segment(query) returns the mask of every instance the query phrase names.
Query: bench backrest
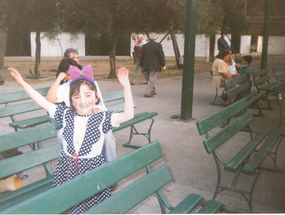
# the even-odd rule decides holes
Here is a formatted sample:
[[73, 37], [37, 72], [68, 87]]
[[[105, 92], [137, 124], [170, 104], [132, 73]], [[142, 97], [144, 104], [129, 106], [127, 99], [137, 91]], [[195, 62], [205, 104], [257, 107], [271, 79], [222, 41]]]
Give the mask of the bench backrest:
[[[250, 84], [249, 83], [247, 80], [248, 80], [248, 77], [246, 75], [242, 75], [242, 76], [235, 78], [232, 79], [227, 81], [224, 81], [226, 90], [226, 93], [228, 97], [232, 104], [234, 102], [230, 99], [233, 97], [244, 91], [247, 91], [249, 93]], [[240, 86], [230, 90], [230, 88], [237, 84]]]
[[263, 86], [269, 84], [270, 82], [269, 70], [267, 68], [257, 71], [251, 71], [254, 83], [257, 89], [259, 89]]
[[284, 80], [285, 78], [285, 65], [283, 66], [278, 66], [272, 67], [274, 76], [275, 76], [277, 82], [281, 80]]
[[[162, 157], [162, 153], [159, 142], [156, 141], [127, 154], [97, 168], [49, 190], [44, 193], [37, 195], [30, 199], [3, 211], [0, 213], [31, 213], [36, 214], [40, 213], [51, 214], [55, 214], [62, 213], [67, 210], [88, 198], [100, 192], [115, 183], [123, 179], [137, 171], [147, 166]], [[150, 174], [140, 179], [130, 186], [114, 195], [111, 201], [117, 203], [115, 208], [118, 208], [115, 213], [123, 213], [145, 199], [149, 192], [149, 190], [159, 190], [163, 184], [169, 183], [172, 179], [170, 172], [164, 164], [163, 166], [154, 171]], [[161, 181], [152, 181], [158, 177], [159, 177]], [[130, 190], [134, 192], [129, 195]], [[124, 199], [128, 196], [127, 200]], [[97, 206], [94, 209], [96, 210]]]
[[[48, 162], [54, 160], [58, 158], [61, 150], [60, 144], [55, 144], [53, 145], [36, 150], [13, 157], [5, 159], [0, 161], [0, 179], [14, 174], [34, 167]], [[51, 123], [48, 124], [7, 134], [0, 136], [0, 152], [3, 152], [12, 149], [36, 143], [46, 140], [55, 138], [57, 135], [54, 125]]]
[[[124, 110], [124, 94], [123, 90], [118, 90], [120, 91], [116, 91], [104, 93], [102, 95], [105, 106], [109, 109], [107, 110], [111, 110], [117, 113], [125, 111]], [[134, 104], [134, 108], [136, 108], [137, 107], [135, 103]]]
[[[30, 99], [30, 97], [28, 95], [25, 91], [18, 91], [16, 92], [7, 93], [3, 94], [0, 94], [0, 104], [6, 104], [21, 101]], [[45, 87], [47, 88], [44, 88], [34, 89], [39, 92], [41, 95], [46, 96], [48, 91], [50, 87]]]
[[210, 136], [208, 132], [227, 120], [239, 113], [243, 110], [247, 108], [248, 103], [245, 99], [238, 101], [231, 105], [205, 118], [196, 122], [197, 129], [200, 135], [206, 134], [206, 140], [203, 141], [205, 149], [206, 149], [207, 153], [211, 153], [221, 146], [225, 142], [233, 136], [240, 130], [250, 123], [254, 119], [250, 112], [246, 113], [225, 127], [214, 134]]
[[278, 99], [278, 101], [280, 104], [284, 101], [285, 97], [285, 81], [281, 82], [280, 82], [274, 86], [274, 89], [273, 87], [274, 92]]
[[[27, 101], [27, 102], [19, 104], [12, 104], [15, 102], [23, 101], [31, 99], [25, 91], [18, 91], [16, 92], [7, 93], [3, 94], [0, 94], [0, 104], [5, 104], [5, 107], [1, 107], [0, 110], [0, 118], [7, 117], [11, 117], [12, 121], [16, 121], [16, 120], [13, 115], [16, 115], [29, 112], [38, 110], [43, 109], [40, 107], [34, 102]], [[49, 87], [45, 87], [47, 88], [40, 88], [35, 90], [41, 94], [41, 95], [46, 96], [49, 89]]]

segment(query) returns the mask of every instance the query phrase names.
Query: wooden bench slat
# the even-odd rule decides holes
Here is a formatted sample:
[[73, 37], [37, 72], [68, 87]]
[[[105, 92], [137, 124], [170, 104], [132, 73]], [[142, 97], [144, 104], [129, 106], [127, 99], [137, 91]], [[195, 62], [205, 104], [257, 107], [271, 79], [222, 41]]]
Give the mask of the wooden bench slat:
[[237, 169], [241, 164], [251, 153], [262, 140], [267, 134], [268, 133], [270, 129], [268, 128], [262, 128], [252, 139], [252, 140], [243, 147], [230, 161], [226, 164], [224, 168], [225, 170], [233, 172], [237, 170]]
[[102, 95], [104, 103], [114, 101], [121, 99], [124, 99], [124, 91], [122, 90], [118, 90], [120, 91], [115, 91], [104, 93]]
[[[120, 214], [125, 213], [141, 202], [148, 197], [160, 189], [165, 185], [172, 181], [172, 177], [167, 166], [163, 165], [149, 174], [148, 174], [134, 183], [125, 188], [99, 204], [85, 212], [87, 214], [93, 213], [94, 214]], [[155, 182], [159, 181], [159, 183]]]
[[45, 163], [49, 162], [58, 158], [61, 150], [61, 145], [59, 144], [55, 144], [50, 146], [49, 146], [42, 149], [33, 151], [16, 156], [2, 160], [1, 159], [0, 166], [1, 171], [0, 174], [0, 178], [3, 178], [14, 174], [31, 168], [39, 165]]
[[0, 152], [2, 152], [15, 148], [21, 147], [26, 145], [35, 143], [43, 141], [49, 139], [57, 137], [57, 133], [55, 129], [53, 124], [47, 124], [45, 125], [39, 126], [34, 128], [28, 129], [21, 131], [5, 134], [0, 136]]
[[43, 124], [47, 122], [50, 122], [51, 120], [51, 119], [48, 115], [44, 115], [44, 116], [37, 117], [23, 120], [19, 121], [14, 121], [16, 122], [9, 123], [9, 126], [16, 128], [24, 129], [26, 128], [33, 127], [37, 125]]
[[[32, 193], [34, 189], [37, 189], [43, 186], [46, 186], [47, 184], [51, 184], [53, 180], [54, 176], [55, 175], [52, 175], [28, 185], [25, 186], [13, 191], [14, 192], [9, 192], [5, 193], [5, 195], [0, 196], [0, 205], [3, 205], [14, 200], [15, 199], [22, 197], [20, 196], [25, 196], [25, 194], [30, 192]], [[1, 208], [0, 210], [1, 212]]]
[[260, 76], [268, 74], [269, 72], [267, 68], [264, 69], [252, 72], [252, 74], [254, 78]]
[[[119, 104], [108, 105], [107, 108], [109, 110], [111, 110], [116, 113], [119, 113], [124, 111], [124, 103], [117, 103]], [[134, 101], [134, 108], [138, 107], [137, 106]]]
[[227, 120], [227, 119], [232, 117], [234, 116], [242, 110], [246, 109], [248, 105], [248, 102], [245, 100], [239, 100], [241, 101], [237, 101], [234, 106], [231, 105], [226, 108], [219, 111], [207, 117], [196, 122], [196, 124], [198, 131], [200, 135], [204, 134], [215, 127]]
[[245, 174], [253, 174], [260, 164], [264, 159], [267, 155], [269, 151], [270, 151], [272, 147], [276, 142], [276, 141], [279, 137], [282, 131], [281, 129], [274, 129], [274, 130], [271, 134], [266, 140], [265, 142], [252, 157], [242, 169], [242, 172]]
[[[18, 91], [16, 92], [7, 93], [3, 94], [0, 94], [0, 104], [5, 104], [19, 101], [31, 99], [25, 91]], [[50, 87], [45, 87], [47, 88], [44, 88], [34, 89], [41, 94], [41, 95], [46, 96], [48, 91]]]
[[[231, 98], [236, 95], [248, 89], [250, 86], [248, 82], [245, 83], [241, 85], [238, 85], [240, 86], [229, 91], [227, 91], [227, 94], [229, 98]], [[256, 92], [257, 91], [253, 92], [255, 91], [251, 92], [251, 95], [255, 94]]]
[[261, 91], [257, 93], [256, 93], [252, 96], [250, 96], [250, 99], [248, 101], [249, 105], [257, 101], [262, 97], [264, 96], [266, 92], [265, 91]]
[[16, 115], [33, 111], [43, 109], [35, 103], [34, 102], [30, 102], [28, 103], [20, 104], [11, 106], [7, 106], [7, 107], [0, 108], [0, 116], [1, 118], [6, 117], [13, 116], [11, 115]]
[[204, 145], [205, 148], [208, 154], [212, 152], [222, 145], [222, 144], [228, 140], [233, 136], [239, 131], [252, 121], [253, 117], [251, 113], [250, 112], [246, 113], [237, 119], [223, 129], [219, 131], [210, 137], [203, 141]]
[[157, 115], [157, 113], [155, 112], [150, 113], [146, 112], [144, 113], [142, 113], [136, 116], [134, 116], [134, 118], [126, 122], [121, 124], [119, 127], [115, 127], [113, 128], [113, 132], [115, 132], [122, 129], [126, 128], [132, 125], [134, 125], [145, 120], [153, 117]]
[[[159, 143], [156, 141], [116, 159], [89, 172], [75, 178], [56, 187], [29, 199], [12, 207], [0, 212], [3, 213], [28, 213], [39, 214], [37, 213], [55, 214], [62, 213], [67, 210], [88, 198], [100, 192], [111, 185], [119, 181], [152, 163], [163, 156]], [[95, 181], [100, 181], [105, 183], [96, 185]], [[72, 187], [72, 194], [70, 188], [70, 187]]]
[[220, 202], [212, 200], [210, 200], [196, 213], [201, 214], [217, 213], [225, 206]]
[[191, 213], [203, 200], [203, 198], [199, 195], [192, 193], [189, 195], [180, 203], [169, 213], [172, 214], [180, 214]]
[[53, 188], [52, 187], [52, 186], [54, 175], [53, 175], [31, 184], [19, 189], [8, 193], [4, 195], [6, 196], [0, 197], [0, 212], [9, 208], [26, 200], [46, 191]]

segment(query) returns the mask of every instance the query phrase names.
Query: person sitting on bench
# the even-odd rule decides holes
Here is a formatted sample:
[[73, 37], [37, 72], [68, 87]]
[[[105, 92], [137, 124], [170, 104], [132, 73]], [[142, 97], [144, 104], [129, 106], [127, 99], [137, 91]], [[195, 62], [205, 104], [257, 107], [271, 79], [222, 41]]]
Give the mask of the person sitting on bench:
[[[233, 78], [230, 71], [229, 66], [229, 65], [231, 62], [232, 57], [231, 56], [231, 52], [228, 50], [224, 50], [220, 51], [215, 60], [212, 66], [213, 78], [213, 83], [214, 87], [225, 87], [224, 82]], [[230, 105], [231, 104], [229, 100], [227, 100], [226, 103], [226, 105]], [[234, 85], [231, 89], [238, 87], [238, 85]], [[222, 95], [223, 96], [221, 97], [226, 99], [226, 97]], [[232, 98], [234, 100], [235, 98], [236, 97]], [[238, 77], [239, 75], [235, 76]]]

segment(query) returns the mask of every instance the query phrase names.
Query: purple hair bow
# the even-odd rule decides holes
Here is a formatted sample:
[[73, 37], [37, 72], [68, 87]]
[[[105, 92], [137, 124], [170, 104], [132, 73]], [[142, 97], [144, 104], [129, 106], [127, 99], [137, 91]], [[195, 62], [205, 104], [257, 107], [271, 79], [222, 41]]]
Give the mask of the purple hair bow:
[[89, 65], [84, 66], [82, 70], [79, 70], [77, 67], [70, 65], [69, 74], [70, 72], [70, 84], [71, 84], [78, 80], [84, 79], [89, 81], [94, 84], [93, 72], [92, 67], [93, 66]]

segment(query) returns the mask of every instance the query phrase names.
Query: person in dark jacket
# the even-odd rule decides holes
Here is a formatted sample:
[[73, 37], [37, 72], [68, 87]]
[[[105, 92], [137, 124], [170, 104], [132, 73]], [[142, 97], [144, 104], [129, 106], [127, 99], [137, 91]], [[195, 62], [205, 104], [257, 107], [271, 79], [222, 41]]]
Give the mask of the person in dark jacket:
[[159, 72], [163, 69], [165, 69], [165, 58], [164, 53], [162, 49], [162, 45], [161, 44], [156, 42], [157, 40], [157, 36], [154, 32], [149, 35], [150, 41], [142, 47], [142, 50], [140, 58], [140, 66], [144, 74], [147, 81], [147, 86], [144, 95], [144, 97], [154, 97], [152, 96], [156, 94], [155, 84], [157, 75], [157, 72]]
[[218, 49], [219, 51], [228, 50], [230, 49], [230, 47], [226, 40], [225, 41], [226, 31], [224, 30], [221, 31], [221, 36], [218, 40], [217, 42], [218, 44]]

